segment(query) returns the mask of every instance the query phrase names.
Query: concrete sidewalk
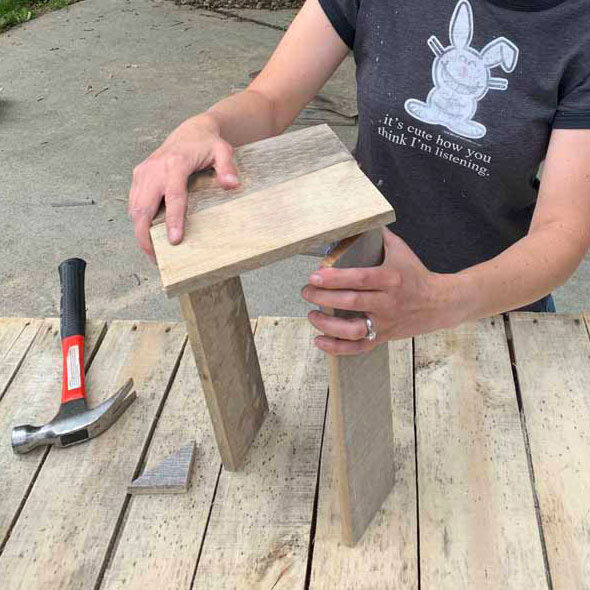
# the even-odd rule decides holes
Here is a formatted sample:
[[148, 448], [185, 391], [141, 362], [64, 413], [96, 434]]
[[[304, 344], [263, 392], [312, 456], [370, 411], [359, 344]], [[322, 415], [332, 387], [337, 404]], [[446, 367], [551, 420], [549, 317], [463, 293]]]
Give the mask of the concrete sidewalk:
[[[231, 86], [244, 81], [247, 73], [262, 67], [283, 33], [272, 26], [284, 26], [294, 11], [264, 14], [271, 27], [164, 2], [140, 0], [85, 0], [65, 10], [53, 12], [0, 36], [0, 144], [0, 277], [0, 315], [54, 315], [59, 313], [58, 262], [72, 255], [87, 259], [87, 299], [89, 316], [111, 318], [177, 319], [179, 315], [177, 300], [167, 300], [160, 289], [159, 276], [135, 245], [131, 224], [126, 217], [126, 203], [132, 167], [151, 153], [177, 124], [228, 94]], [[315, 262], [308, 257], [298, 257], [243, 276], [251, 315], [304, 315], [308, 307], [298, 294]], [[350, 148], [356, 132], [354, 127], [339, 128]], [[70, 203], [95, 201], [87, 206], [58, 206]]]
[[[155, 319], [179, 319], [177, 300], [167, 300], [161, 291], [158, 274], [135, 246], [131, 224], [126, 217], [126, 203], [132, 167], [152, 152], [178, 123], [228, 94], [230, 86], [243, 82], [247, 73], [263, 66], [295, 11], [235, 11], [248, 21], [178, 6], [169, 1], [127, 0], [86, 0], [64, 10], [52, 12], [0, 36], [0, 214], [0, 315], [46, 316], [59, 314], [58, 263], [69, 255], [87, 259], [87, 300], [89, 317]], [[316, 262], [303, 256], [294, 258], [243, 276], [251, 315], [304, 315], [308, 308], [298, 293]], [[560, 311], [590, 309], [590, 265], [588, 261], [556, 298]], [[354, 146], [355, 127], [334, 127], [350, 149]], [[355, 91], [350, 59], [337, 76], [350, 80], [351, 93]]]

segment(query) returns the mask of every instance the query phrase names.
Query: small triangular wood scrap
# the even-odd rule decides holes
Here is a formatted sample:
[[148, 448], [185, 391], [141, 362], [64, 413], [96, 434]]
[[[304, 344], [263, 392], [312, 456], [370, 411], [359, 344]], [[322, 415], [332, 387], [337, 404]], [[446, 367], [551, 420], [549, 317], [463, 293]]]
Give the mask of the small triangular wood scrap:
[[133, 495], [138, 494], [163, 494], [186, 493], [188, 489], [189, 482], [195, 455], [195, 442], [193, 441], [167, 457], [160, 462], [157, 466], [138, 477], [128, 487], [128, 493]]

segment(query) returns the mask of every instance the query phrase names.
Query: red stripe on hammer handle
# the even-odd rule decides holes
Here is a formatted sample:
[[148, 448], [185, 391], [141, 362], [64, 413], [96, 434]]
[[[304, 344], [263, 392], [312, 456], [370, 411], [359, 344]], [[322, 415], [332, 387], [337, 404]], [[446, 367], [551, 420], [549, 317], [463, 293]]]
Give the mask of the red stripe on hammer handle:
[[86, 397], [84, 365], [84, 335], [74, 335], [66, 338], [62, 339], [62, 353], [63, 363], [61, 404], [66, 402]]

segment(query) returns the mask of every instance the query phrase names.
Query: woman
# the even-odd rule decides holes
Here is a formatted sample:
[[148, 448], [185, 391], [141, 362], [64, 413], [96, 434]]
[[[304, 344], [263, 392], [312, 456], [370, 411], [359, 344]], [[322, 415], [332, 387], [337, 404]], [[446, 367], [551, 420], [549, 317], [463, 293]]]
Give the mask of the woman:
[[[225, 99], [179, 126], [156, 152], [134, 170], [129, 209], [140, 246], [153, 259], [148, 227], [164, 197], [169, 241], [182, 241], [188, 176], [197, 169], [214, 166], [220, 184], [228, 189], [239, 185], [230, 147], [281, 133], [315, 95], [352, 48], [357, 66], [359, 137], [355, 156], [364, 172], [394, 206], [398, 220], [384, 235], [385, 259], [382, 266], [371, 269], [323, 269], [312, 274], [301, 295], [312, 304], [362, 311], [370, 321], [329, 317], [318, 310], [309, 313], [310, 322], [322, 332], [315, 345], [331, 354], [357, 354], [385, 340], [407, 337], [513, 309], [552, 311], [550, 292], [570, 276], [582, 260], [590, 241], [590, 0], [318, 0], [307, 0], [262, 72], [244, 92]], [[545, 159], [540, 187], [536, 177], [537, 167]]]

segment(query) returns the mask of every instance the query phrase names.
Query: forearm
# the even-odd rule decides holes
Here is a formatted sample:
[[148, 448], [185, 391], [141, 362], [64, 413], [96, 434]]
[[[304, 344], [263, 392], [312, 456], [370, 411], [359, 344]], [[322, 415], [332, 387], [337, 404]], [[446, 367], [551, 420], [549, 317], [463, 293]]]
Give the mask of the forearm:
[[587, 237], [556, 224], [540, 227], [494, 258], [453, 275], [438, 275], [445, 284], [446, 297], [460, 310], [458, 321], [469, 321], [518, 308], [534, 302], [548, 294], [555, 288], [563, 284], [579, 265], [588, 247]]
[[259, 92], [247, 89], [219, 101], [204, 113], [194, 118], [199, 121], [204, 121], [214, 129], [224, 139], [229, 143], [235, 146], [241, 145], [279, 134], [284, 130], [277, 124], [277, 115], [275, 106], [272, 101]]

